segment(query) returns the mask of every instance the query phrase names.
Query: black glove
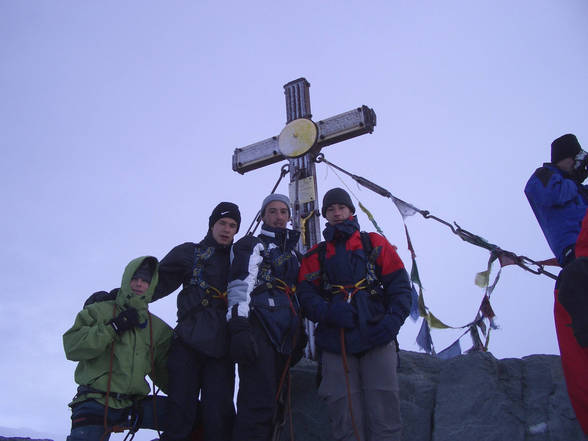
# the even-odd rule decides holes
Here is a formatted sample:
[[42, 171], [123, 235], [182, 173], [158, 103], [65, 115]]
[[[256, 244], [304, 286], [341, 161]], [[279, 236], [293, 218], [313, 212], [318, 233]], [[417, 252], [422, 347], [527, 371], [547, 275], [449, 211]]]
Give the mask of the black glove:
[[237, 363], [242, 364], [252, 364], [257, 357], [258, 353], [257, 345], [253, 337], [251, 327], [248, 318], [242, 317], [232, 317], [228, 323], [228, 328], [231, 338], [229, 351], [231, 359]]
[[140, 325], [139, 320], [139, 316], [137, 310], [131, 307], [126, 308], [128, 309], [122, 311], [118, 316], [110, 321], [110, 324], [114, 329], [118, 336], [119, 335], [135, 327]]
[[333, 299], [329, 304], [325, 316], [325, 320], [330, 326], [342, 328], [351, 328], [355, 327], [355, 313], [351, 304], [341, 299]]

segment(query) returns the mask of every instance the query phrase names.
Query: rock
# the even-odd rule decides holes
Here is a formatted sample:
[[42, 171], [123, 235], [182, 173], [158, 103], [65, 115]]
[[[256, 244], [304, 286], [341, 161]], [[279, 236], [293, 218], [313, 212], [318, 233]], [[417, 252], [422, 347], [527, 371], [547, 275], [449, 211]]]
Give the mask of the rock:
[[[403, 440], [414, 441], [584, 441], [588, 439], [583, 433], [576, 419], [568, 398], [559, 355], [534, 355], [518, 359], [497, 360], [491, 353], [473, 353], [446, 360], [420, 353], [400, 351], [399, 379], [401, 395], [401, 411], [404, 424]], [[328, 418], [324, 407], [316, 392], [317, 363], [305, 360], [292, 369], [292, 399], [295, 441], [331, 441]], [[289, 429], [287, 423], [282, 432], [281, 440], [289, 440]]]

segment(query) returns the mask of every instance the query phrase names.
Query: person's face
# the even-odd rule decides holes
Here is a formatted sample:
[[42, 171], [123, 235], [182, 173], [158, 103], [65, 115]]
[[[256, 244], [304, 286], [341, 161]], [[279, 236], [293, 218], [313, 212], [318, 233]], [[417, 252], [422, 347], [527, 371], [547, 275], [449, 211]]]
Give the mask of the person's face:
[[352, 214], [351, 210], [345, 205], [341, 204], [335, 204], [330, 205], [326, 210], [326, 218], [329, 223], [333, 225], [340, 223], [344, 221], [349, 218]]
[[142, 295], [146, 292], [149, 287], [150, 283], [146, 281], [139, 277], [140, 278], [133, 278], [130, 283], [130, 287], [133, 293], [137, 295]]
[[212, 228], [212, 235], [214, 239], [218, 244], [223, 245], [228, 245], [232, 242], [235, 235], [238, 229], [238, 224], [233, 218], [224, 217], [215, 222]]
[[570, 173], [573, 171], [574, 163], [575, 162], [574, 158], [565, 158], [556, 163], [556, 166], [565, 172]]
[[271, 227], [278, 228], [285, 228], [290, 218], [288, 206], [284, 203], [280, 201], [271, 201], [265, 208], [264, 214], [262, 220], [265, 224]]

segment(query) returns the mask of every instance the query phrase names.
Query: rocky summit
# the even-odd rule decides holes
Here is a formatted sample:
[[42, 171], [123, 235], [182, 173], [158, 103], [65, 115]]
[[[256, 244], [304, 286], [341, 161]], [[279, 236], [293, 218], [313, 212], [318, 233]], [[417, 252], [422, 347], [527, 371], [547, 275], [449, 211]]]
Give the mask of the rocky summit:
[[[588, 441], [578, 423], [569, 401], [559, 355], [533, 355], [518, 359], [497, 359], [490, 353], [481, 352], [464, 355], [448, 360], [442, 360], [426, 354], [404, 351], [400, 351], [399, 379], [401, 396], [401, 411], [404, 425], [402, 439], [409, 441]], [[309, 361], [303, 361], [292, 370], [292, 417], [296, 441], [331, 441], [328, 419], [325, 409], [316, 391], [317, 364]], [[287, 422], [280, 437], [284, 441], [290, 439], [290, 431]]]
[[[399, 379], [401, 396], [401, 411], [404, 424], [402, 440], [407, 441], [587, 441], [576, 419], [569, 401], [559, 355], [533, 355], [517, 359], [497, 359], [490, 353], [472, 353], [445, 360], [421, 353], [400, 351]], [[317, 363], [303, 359], [292, 371], [292, 417], [295, 441], [332, 441], [327, 414], [323, 404], [317, 394]], [[286, 415], [286, 422], [281, 432], [281, 441], [290, 440], [289, 419]], [[22, 441], [30, 438], [5, 438], [0, 436], [0, 441]]]

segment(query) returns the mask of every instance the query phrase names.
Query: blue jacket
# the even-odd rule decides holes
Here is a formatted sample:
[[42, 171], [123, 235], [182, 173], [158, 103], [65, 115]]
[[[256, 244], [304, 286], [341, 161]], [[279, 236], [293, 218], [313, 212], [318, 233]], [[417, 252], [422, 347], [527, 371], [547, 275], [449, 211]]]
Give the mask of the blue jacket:
[[276, 350], [284, 355], [292, 352], [294, 336], [298, 334], [301, 324], [300, 309], [295, 289], [299, 266], [299, 261], [295, 249], [300, 233], [289, 229], [273, 228], [263, 224], [259, 237], [245, 236], [236, 243], [233, 248], [234, 257], [232, 262], [228, 290], [228, 307], [227, 320], [237, 316], [248, 317], [252, 314], [258, 319]]
[[544, 234], [552, 251], [560, 264], [564, 263], [563, 251], [575, 243], [581, 227], [581, 223], [588, 206], [588, 187], [576, 183], [562, 170], [551, 163], [547, 163], [535, 171], [528, 181], [525, 187], [525, 194]]
[[[374, 289], [359, 289], [351, 298], [351, 306], [354, 312], [354, 327], [345, 329], [345, 348], [348, 353], [357, 354], [388, 343], [394, 339], [409, 313], [411, 304], [411, 287], [408, 275], [400, 258], [391, 244], [381, 234], [369, 233], [373, 251], [378, 254], [374, 264], [379, 282]], [[357, 218], [353, 217], [337, 225], [327, 224], [323, 234], [326, 240], [324, 271], [331, 285], [352, 285], [366, 277], [367, 271], [367, 258], [363, 248]], [[299, 275], [298, 293], [305, 315], [318, 324], [315, 334], [316, 345], [325, 351], [337, 353], [341, 353], [340, 328], [330, 325], [326, 318], [327, 312], [331, 302], [343, 301], [345, 294], [324, 292], [321, 279], [321, 266], [316, 245], [303, 258]]]

